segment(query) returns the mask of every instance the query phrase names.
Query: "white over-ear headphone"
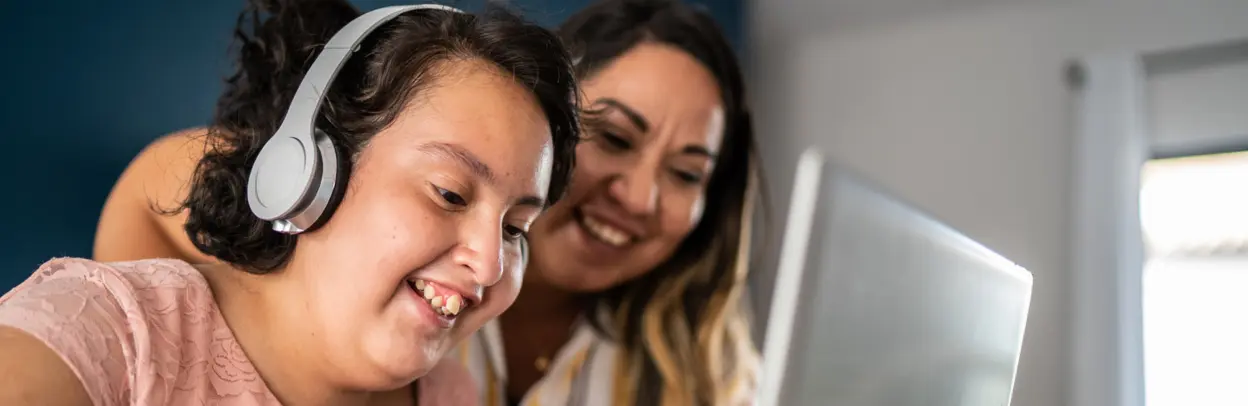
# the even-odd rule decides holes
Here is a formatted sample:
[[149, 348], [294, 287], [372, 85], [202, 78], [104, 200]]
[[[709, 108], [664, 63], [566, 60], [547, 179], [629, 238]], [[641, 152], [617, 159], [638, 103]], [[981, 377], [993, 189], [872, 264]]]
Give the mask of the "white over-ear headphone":
[[376, 28], [398, 16], [414, 10], [429, 9], [463, 12], [447, 6], [426, 4], [422, 5], [385, 7], [363, 14], [349, 23], [332, 37], [317, 57], [302, 80], [278, 130], [263, 146], [250, 171], [247, 187], [247, 197], [250, 209], [258, 218], [273, 222], [272, 228], [281, 233], [297, 234], [308, 230], [329, 214], [327, 209], [338, 185], [340, 166], [336, 148], [331, 139], [315, 126], [319, 110], [329, 88], [338, 72], [358, 49], [359, 43]]

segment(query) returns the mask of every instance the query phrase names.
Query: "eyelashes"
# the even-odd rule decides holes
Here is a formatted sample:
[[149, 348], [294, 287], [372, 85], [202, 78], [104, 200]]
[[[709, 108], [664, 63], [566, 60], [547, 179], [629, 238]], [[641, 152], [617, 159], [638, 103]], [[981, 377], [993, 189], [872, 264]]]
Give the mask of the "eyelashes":
[[701, 174], [685, 171], [677, 170], [673, 170], [674, 175], [682, 182], [693, 185], [694, 184], [698, 184], [702, 182], [703, 178]]
[[[626, 138], [608, 130], [601, 130], [596, 134], [602, 139], [599, 143], [607, 151], [613, 153], [622, 153], [633, 149], [633, 143]], [[702, 173], [695, 172], [673, 168], [669, 170], [679, 183], [687, 185], [697, 185], [701, 183], [705, 177]]]
[[523, 238], [527, 238], [527, 232], [523, 229], [519, 227], [508, 225], [510, 226], [504, 226], [504, 231], [506, 236], [510, 239], [514, 240], [518, 240]]
[[466, 207], [467, 203], [465, 199], [459, 194], [437, 186], [435, 185], [434, 187], [437, 192], [442, 198], [446, 203], [459, 207]]
[[609, 147], [620, 150], [626, 150], [631, 149], [632, 143], [620, 136], [610, 131], [601, 131], [599, 135]]
[[[466, 208], [468, 204], [465, 198], [461, 195], [457, 193], [433, 184], [434, 189], [444, 202], [458, 209]], [[521, 227], [510, 225], [503, 226], [503, 233], [505, 238], [510, 241], [516, 241], [527, 237], [527, 230]]]

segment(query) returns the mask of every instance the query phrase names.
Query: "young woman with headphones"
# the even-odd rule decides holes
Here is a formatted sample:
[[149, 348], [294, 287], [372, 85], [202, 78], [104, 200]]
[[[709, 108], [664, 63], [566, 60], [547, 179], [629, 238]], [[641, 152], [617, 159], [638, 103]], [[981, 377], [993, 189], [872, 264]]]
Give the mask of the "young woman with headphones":
[[441, 6], [392, 6], [361, 15], [344, 1], [257, 1], [240, 17], [238, 70], [228, 81], [212, 126], [204, 132], [187, 191], [174, 208], [186, 209], [185, 234], [196, 250], [215, 259], [210, 264], [163, 258], [121, 263], [59, 258], [44, 264], [25, 282], [0, 298], [0, 404], [87, 405], [237, 404], [348, 405], [476, 404], [466, 372], [438, 360], [515, 301], [523, 268], [525, 234], [537, 216], [561, 197], [569, 182], [579, 130], [571, 60], [555, 35], [498, 8], [474, 16]]

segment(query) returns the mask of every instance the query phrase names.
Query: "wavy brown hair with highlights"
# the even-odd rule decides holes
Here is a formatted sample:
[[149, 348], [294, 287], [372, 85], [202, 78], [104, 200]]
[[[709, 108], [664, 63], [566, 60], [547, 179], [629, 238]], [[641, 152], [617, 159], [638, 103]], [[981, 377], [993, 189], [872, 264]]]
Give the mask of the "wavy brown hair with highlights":
[[757, 173], [756, 147], [749, 109], [745, 99], [743, 77], [735, 55], [718, 26], [706, 12], [673, 0], [607, 0], [598, 2], [575, 15], [561, 27], [559, 33], [572, 53], [578, 78], [588, 78], [639, 43], [656, 42], [674, 46], [693, 56], [712, 72], [720, 89], [726, 121], [722, 147], [705, 193], [717, 202], [708, 206], [700, 222], [683, 241], [673, 256], [645, 275], [598, 295], [592, 304], [595, 326], [623, 346], [613, 398], [620, 404], [677, 406], [727, 404], [730, 394], [748, 392], [754, 385], [759, 356], [750, 336], [747, 310], [742, 301], [749, 259], [751, 213]]

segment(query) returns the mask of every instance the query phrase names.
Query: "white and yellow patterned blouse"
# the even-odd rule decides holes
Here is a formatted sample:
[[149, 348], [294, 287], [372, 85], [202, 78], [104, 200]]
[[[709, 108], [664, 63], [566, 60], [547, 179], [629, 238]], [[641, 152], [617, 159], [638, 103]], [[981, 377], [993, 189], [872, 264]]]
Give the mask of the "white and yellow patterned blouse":
[[[545, 376], [533, 385], [520, 401], [520, 406], [601, 406], [613, 404], [610, 399], [614, 383], [614, 368], [618, 346], [600, 336], [598, 332], [586, 323], [580, 323], [567, 343], [556, 354], [546, 372]], [[508, 406], [506, 391], [507, 371], [498, 321], [491, 321], [459, 347], [451, 356], [457, 356], [477, 381], [482, 406]]]
[[[519, 402], [519, 406], [615, 406], [612, 396], [616, 378], [616, 365], [619, 347], [587, 323], [579, 323], [569, 341], [556, 354], [543, 377], [530, 388]], [[482, 406], [509, 406], [506, 392], [507, 370], [499, 323], [495, 320], [488, 323], [479, 331], [458, 347], [454, 353], [447, 355], [456, 357], [466, 366], [476, 381]], [[731, 397], [733, 406], [752, 404], [752, 390], [743, 387]]]

